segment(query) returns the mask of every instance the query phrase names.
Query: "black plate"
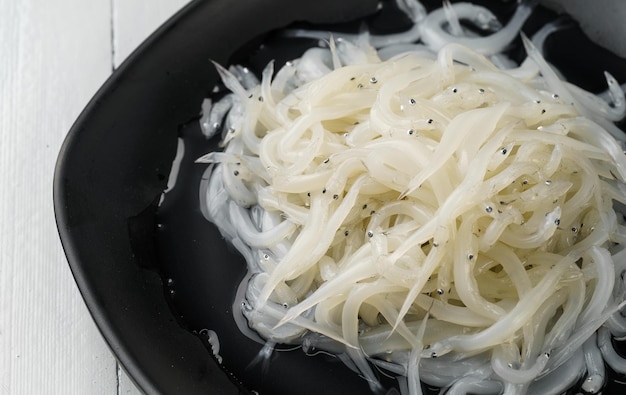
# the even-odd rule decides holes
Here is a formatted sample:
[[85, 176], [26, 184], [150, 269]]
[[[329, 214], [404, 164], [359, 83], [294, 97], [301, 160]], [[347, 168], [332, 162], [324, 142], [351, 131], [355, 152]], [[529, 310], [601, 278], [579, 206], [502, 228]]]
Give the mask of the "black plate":
[[[301, 352], [276, 352], [267, 363], [252, 363], [262, 346], [242, 335], [234, 324], [232, 307], [235, 289], [246, 269], [242, 259], [222, 240], [215, 228], [201, 216], [197, 189], [205, 167], [193, 164], [194, 159], [217, 146], [201, 137], [197, 120], [202, 99], [210, 95], [217, 78], [209, 59], [225, 64], [232, 60], [245, 62], [257, 69], [274, 56], [285, 62], [310, 42], [283, 45], [268, 32], [295, 22], [335, 24], [375, 13], [377, 0], [319, 0], [312, 2], [285, 0], [242, 1], [213, 0], [193, 2], [158, 30], [113, 74], [76, 121], [63, 145], [56, 168], [54, 196], [58, 228], [70, 266], [92, 316], [115, 355], [139, 387], [148, 394], [235, 394], [240, 392], [318, 394], [368, 392], [366, 383], [335, 358], [322, 354], [310, 358]], [[604, 57], [594, 69], [565, 68], [578, 83], [595, 91], [601, 88], [602, 69], [607, 68], [619, 78], [626, 70], [623, 61], [588, 43], [589, 51], [599, 51]], [[167, 181], [180, 137], [186, 150], [176, 186], [158, 206]], [[557, 62], [566, 59], [572, 40], [565, 37], [552, 40]], [[223, 365], [218, 364], [210, 351], [205, 329], [217, 333]], [[554, 14], [538, 13], [526, 28], [529, 34]], [[371, 22], [383, 31], [393, 20], [387, 12]], [[503, 15], [510, 15], [514, 5], [504, 2], [495, 4]], [[575, 44], [581, 48], [589, 42], [582, 38]], [[384, 379], [390, 387], [395, 381]], [[581, 35], [575, 28], [570, 34]]]
[[[155, 227], [155, 206], [166, 185], [181, 128], [198, 115], [200, 104], [218, 79], [209, 60], [225, 63], [236, 49], [263, 33], [298, 20], [329, 23], [353, 19], [376, 10], [376, 0], [297, 2], [286, 0], [245, 1], [213, 0], [192, 2], [151, 36], [110, 78], [91, 101], [71, 129], [61, 150], [56, 169], [54, 188], [55, 213], [63, 245], [78, 286], [97, 325], [116, 356], [139, 387], [148, 394], [177, 394], [238, 393], [239, 388], [217, 364], [200, 339], [179, 324], [166, 300], [162, 278], [156, 270], [158, 266]], [[218, 238], [201, 245], [203, 263], [231, 261], [233, 256]], [[212, 300], [197, 300], [207, 312], [213, 311]], [[199, 204], [192, 208], [200, 219]], [[188, 255], [175, 260], [189, 260]]]

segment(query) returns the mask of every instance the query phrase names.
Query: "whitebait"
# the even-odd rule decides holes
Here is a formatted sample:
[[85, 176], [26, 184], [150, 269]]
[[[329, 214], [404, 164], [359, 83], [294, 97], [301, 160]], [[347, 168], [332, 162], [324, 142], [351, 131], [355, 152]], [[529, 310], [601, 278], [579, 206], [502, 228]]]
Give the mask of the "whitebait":
[[[202, 212], [247, 259], [249, 274], [239, 293], [248, 325], [270, 343], [295, 343], [307, 350], [324, 350], [337, 354], [368, 380], [373, 391], [383, 391], [372, 366], [403, 376], [400, 387], [404, 393], [421, 394], [420, 381], [447, 389], [451, 393], [561, 394], [584, 374], [583, 390], [598, 394], [607, 378], [602, 360], [623, 373], [625, 364], [613, 347], [611, 337], [626, 335], [626, 320], [621, 313], [624, 303], [626, 253], [617, 243], [626, 240], [621, 204], [626, 203], [625, 135], [611, 123], [624, 117], [626, 106], [623, 91], [613, 77], [606, 73], [611, 104], [561, 79], [529, 39], [522, 37], [529, 57], [521, 66], [504, 70], [484, 55], [498, 54], [515, 38], [535, 3], [523, 0], [505, 28], [487, 9], [466, 3], [449, 4], [429, 15], [418, 1], [403, 0], [398, 3], [415, 25], [401, 36], [345, 35], [335, 41], [329, 33], [292, 31], [287, 34], [328, 39], [328, 46], [313, 49], [275, 71], [271, 62], [258, 80], [245, 67], [217, 68], [229, 92], [220, 102], [205, 101], [201, 125], [208, 136], [222, 129], [223, 153], [209, 153], [197, 161], [210, 164], [201, 190]], [[466, 20], [491, 34], [482, 38], [466, 32], [458, 20]], [[539, 47], [556, 24], [541, 31], [535, 40]]]
[[[519, 33], [522, 26], [531, 13], [537, 2], [536, 0], [522, 0], [519, 5], [514, 15], [505, 27], [486, 37], [468, 37], [448, 32], [443, 26], [448, 22], [448, 14], [442, 9], [433, 12], [428, 15], [422, 25], [420, 39], [435, 52], [451, 42], [461, 44], [485, 55], [491, 55], [503, 51]], [[499, 27], [499, 21], [490, 13], [486, 12], [484, 8], [466, 3], [458, 3], [451, 6], [460, 19], [468, 19], [479, 27], [489, 31]]]

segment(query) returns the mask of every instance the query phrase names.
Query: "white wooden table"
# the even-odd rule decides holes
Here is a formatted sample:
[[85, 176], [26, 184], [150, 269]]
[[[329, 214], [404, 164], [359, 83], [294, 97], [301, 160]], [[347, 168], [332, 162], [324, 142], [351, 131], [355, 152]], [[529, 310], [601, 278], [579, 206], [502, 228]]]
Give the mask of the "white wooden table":
[[0, 395], [11, 394], [35, 395], [40, 394], [136, 394], [140, 393], [120, 369], [93, 322], [78, 291], [62, 250], [53, 215], [52, 189], [53, 171], [59, 149], [68, 130], [90, 98], [127, 55], [164, 21], [190, 0], [0, 0], [0, 172], [3, 180], [0, 192]]

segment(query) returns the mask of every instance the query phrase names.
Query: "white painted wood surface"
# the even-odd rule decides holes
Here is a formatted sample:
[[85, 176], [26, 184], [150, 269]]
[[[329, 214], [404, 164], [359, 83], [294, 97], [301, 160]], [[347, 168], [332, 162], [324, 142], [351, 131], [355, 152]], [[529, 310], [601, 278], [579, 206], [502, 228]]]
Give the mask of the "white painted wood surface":
[[0, 394], [102, 394], [131, 395], [140, 393], [121, 370], [97, 330], [81, 298], [64, 256], [54, 222], [52, 195], [53, 171], [59, 149], [68, 130], [90, 98], [127, 55], [164, 21], [189, 1], [187, 0], [0, 0], [0, 131], [0, 170], [3, 180], [0, 196]]

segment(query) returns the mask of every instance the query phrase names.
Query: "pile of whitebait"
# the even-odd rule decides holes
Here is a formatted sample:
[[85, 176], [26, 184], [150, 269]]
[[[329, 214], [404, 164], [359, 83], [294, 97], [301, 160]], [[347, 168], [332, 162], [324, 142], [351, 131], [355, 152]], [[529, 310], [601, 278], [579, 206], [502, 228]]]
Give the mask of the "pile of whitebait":
[[[624, 91], [607, 73], [610, 103], [561, 79], [541, 55], [541, 42], [554, 26], [547, 26], [530, 41], [522, 36], [528, 59], [516, 66], [501, 53], [518, 34], [532, 7], [524, 1], [504, 28], [486, 8], [464, 3], [445, 3], [443, 8], [428, 14], [416, 0], [402, 0], [397, 3], [412, 19], [414, 27], [401, 35], [375, 36], [366, 32], [353, 36], [310, 31], [287, 31], [286, 36], [313, 36], [327, 41], [274, 72], [270, 62], [259, 79], [243, 66], [216, 67], [230, 93], [217, 102], [204, 101], [201, 124], [208, 137], [221, 130], [224, 152], [211, 152], [198, 161], [210, 164], [201, 189], [202, 211], [247, 260], [249, 273], [240, 289], [245, 295], [238, 301], [250, 327], [270, 344], [300, 344], [306, 351], [325, 350], [340, 356], [368, 381], [373, 392], [384, 391], [376, 376], [383, 371], [397, 376], [402, 393], [421, 394], [420, 381], [445, 389], [450, 394], [558, 394], [579, 382], [587, 393], [600, 392], [606, 380], [605, 364], [624, 374], [626, 363], [614, 348], [612, 339], [626, 337], [626, 318], [621, 314], [626, 287], [626, 228], [623, 215], [626, 200], [624, 134], [612, 123], [625, 115]], [[458, 19], [472, 23], [486, 35], [469, 32]]]

